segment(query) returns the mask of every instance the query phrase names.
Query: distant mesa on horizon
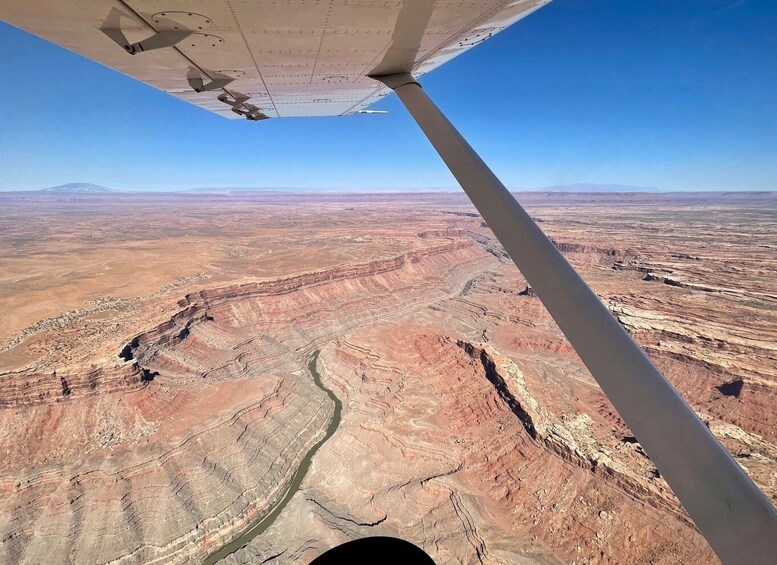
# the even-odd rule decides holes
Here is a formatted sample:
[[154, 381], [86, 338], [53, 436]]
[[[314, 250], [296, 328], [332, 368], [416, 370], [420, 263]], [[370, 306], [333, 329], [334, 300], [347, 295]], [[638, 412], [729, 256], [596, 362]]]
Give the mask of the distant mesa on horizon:
[[567, 185], [551, 186], [540, 189], [537, 191], [546, 192], [560, 192], [583, 193], [632, 193], [636, 192], [645, 193], [656, 193], [665, 192], [664, 190], [654, 187], [648, 187], [620, 184], [575, 183]]
[[338, 188], [324, 187], [320, 188], [304, 187], [197, 187], [183, 190], [182, 192], [189, 193], [227, 194], [232, 193], [289, 193], [312, 194], [356, 194], [379, 193], [435, 193], [462, 192], [460, 188], [437, 187], [423, 188], [401, 188], [363, 189], [348, 187]]
[[[460, 187], [394, 188], [359, 188], [345, 187], [339, 188], [325, 187], [321, 188], [301, 187], [248, 187], [242, 186], [200, 187], [158, 190], [150, 189], [114, 189], [91, 183], [76, 182], [38, 189], [0, 189], [0, 193], [39, 194], [129, 194], [205, 195], [209, 194], [227, 196], [231, 194], [290, 194], [303, 195], [324, 194], [328, 195], [399, 194], [465, 194]], [[572, 184], [529, 188], [521, 187], [510, 188], [510, 192], [514, 194], [603, 194], [651, 194], [668, 196], [674, 194], [745, 194], [775, 194], [777, 190], [762, 189], [758, 190], [736, 189], [681, 190], [623, 184], [571, 183]]]
[[68, 183], [62, 185], [40, 189], [35, 192], [60, 193], [102, 193], [117, 192], [117, 190], [90, 183]]
[[[357, 194], [366, 193], [434, 193], [463, 192], [459, 187], [444, 187], [379, 189], [327, 188], [292, 187], [198, 187], [184, 190], [183, 192], [192, 193], [211, 193], [220, 194], [252, 192], [267, 193], [271, 192], [284, 193], [353, 193]], [[511, 189], [511, 192], [555, 192], [578, 193], [656, 193], [667, 192], [659, 188], [620, 184], [573, 183], [568, 185], [557, 185], [538, 188], [524, 189]]]

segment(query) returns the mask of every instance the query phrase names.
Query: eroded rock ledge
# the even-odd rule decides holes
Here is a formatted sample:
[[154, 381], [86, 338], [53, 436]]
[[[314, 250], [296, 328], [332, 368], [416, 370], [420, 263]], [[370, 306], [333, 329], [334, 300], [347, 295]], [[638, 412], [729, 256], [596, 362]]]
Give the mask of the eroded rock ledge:
[[[670, 511], [689, 525], [692, 523], [653, 465], [648, 463], [645, 474], [639, 474], [634, 467], [620, 462], [608, 448], [600, 443], [592, 432], [592, 418], [584, 413], [555, 415], [534, 398], [527, 387], [522, 371], [509, 359], [501, 355], [490, 346], [457, 340], [456, 344], [474, 359], [478, 359], [482, 364], [487, 380], [491, 382], [499, 396], [519, 419], [527, 433], [549, 451], [569, 463], [587, 470], [617, 486], [623, 492], [655, 507]], [[647, 460], [647, 456], [634, 438], [626, 438], [625, 442]]]
[[419, 263], [422, 258], [437, 256], [473, 247], [470, 241], [456, 241], [439, 245], [422, 250], [405, 253], [392, 258], [353, 265], [345, 265], [278, 279], [205, 290], [188, 294], [178, 303], [182, 309], [168, 321], [135, 337], [125, 345], [120, 355], [127, 360], [134, 358], [136, 350], [152, 342], [157, 346], [174, 345], [188, 336], [194, 326], [202, 322], [213, 321], [215, 313], [211, 311], [226, 302], [267, 297], [278, 297], [318, 285], [385, 274], [398, 271], [407, 265]]
[[[103, 367], [57, 367], [57, 372], [15, 372], [1, 376], [0, 448], [10, 454], [3, 462], [3, 501], [0, 506], [0, 562], [39, 563], [48, 555], [58, 555], [66, 562], [124, 563], [157, 562], [183, 563], [202, 558], [235, 536], [274, 505], [297, 469], [302, 455], [321, 438], [333, 412], [330, 404], [303, 368], [307, 353], [351, 328], [402, 312], [409, 312], [458, 292], [468, 279], [494, 260], [469, 239], [441, 243], [388, 259], [350, 265], [261, 282], [236, 285], [189, 294], [180, 301], [179, 309], [166, 321], [129, 339]], [[29, 445], [25, 453], [13, 453], [12, 445]]]
[[60, 402], [89, 395], [131, 391], [144, 387], [157, 375], [134, 361], [119, 365], [93, 367], [80, 369], [70, 368], [60, 372], [23, 371], [14, 373], [0, 373], [0, 408], [10, 408]]

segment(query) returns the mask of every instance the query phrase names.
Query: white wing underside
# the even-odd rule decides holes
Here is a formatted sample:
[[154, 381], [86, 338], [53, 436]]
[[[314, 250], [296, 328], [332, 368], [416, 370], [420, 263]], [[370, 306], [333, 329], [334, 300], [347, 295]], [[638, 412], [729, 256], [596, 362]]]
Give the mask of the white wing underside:
[[[364, 109], [390, 91], [369, 76], [411, 71], [414, 76], [422, 75], [490, 37], [551, 1], [541, 0], [429, 1], [425, 0], [1, 0], [0, 19], [196, 105], [226, 117], [279, 117], [347, 115]], [[134, 43], [134, 55], [123, 48]]]

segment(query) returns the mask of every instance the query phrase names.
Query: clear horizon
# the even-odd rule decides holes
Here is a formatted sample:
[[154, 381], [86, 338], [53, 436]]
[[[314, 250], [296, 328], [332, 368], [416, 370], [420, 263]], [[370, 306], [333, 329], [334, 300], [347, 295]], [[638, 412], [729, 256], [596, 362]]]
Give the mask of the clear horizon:
[[[107, 191], [73, 191], [69, 193], [84, 194], [188, 194], [224, 194], [238, 192], [333, 194], [425, 194], [465, 194], [460, 187], [393, 188], [387, 188], [368, 190], [356, 188], [279, 187], [197, 187], [165, 190], [161, 189], [139, 190], [109, 187], [94, 185]], [[735, 192], [750, 193], [773, 193], [777, 190], [727, 190], [723, 189], [713, 190], [665, 190], [657, 188], [619, 185], [617, 190], [611, 185], [581, 183], [579, 184], [530, 188], [509, 188], [510, 192], [519, 193], [543, 192], [604, 194], [611, 193], [632, 194], [721, 193]], [[66, 190], [59, 192], [55, 190], [73, 184], [94, 184], [92, 183], [66, 183], [62, 185], [32, 189], [0, 190], [0, 193], [24, 193], [28, 192], [43, 193], [47, 192], [65, 194]]]
[[[777, 66], [764, 53], [777, 53], [777, 4], [759, 0], [689, 2], [589, 0], [557, 0], [422, 79], [424, 87], [512, 191], [582, 183], [630, 185], [668, 191], [769, 191], [777, 189]], [[345, 191], [417, 191], [435, 187], [456, 187], [453, 178], [393, 94], [372, 107], [389, 115], [359, 115], [336, 118], [271, 119], [259, 123], [226, 120], [1, 22], [0, 47], [8, 54], [0, 60], [0, 69], [7, 83], [20, 86], [0, 92], [0, 170], [0, 190], [33, 190], [71, 182], [88, 182], [123, 190], [171, 192], [200, 187], [293, 187], [298, 190]]]

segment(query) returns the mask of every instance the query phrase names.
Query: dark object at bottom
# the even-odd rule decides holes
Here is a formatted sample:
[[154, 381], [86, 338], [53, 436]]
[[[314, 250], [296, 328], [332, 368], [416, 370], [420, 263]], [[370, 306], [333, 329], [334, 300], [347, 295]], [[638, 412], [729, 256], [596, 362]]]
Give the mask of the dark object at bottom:
[[409, 542], [396, 538], [382, 537], [370, 537], [347, 542], [329, 550], [312, 561], [310, 565], [338, 565], [352, 563], [379, 564], [426, 565], [435, 565], [434, 561], [421, 549]]

